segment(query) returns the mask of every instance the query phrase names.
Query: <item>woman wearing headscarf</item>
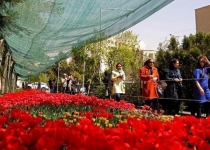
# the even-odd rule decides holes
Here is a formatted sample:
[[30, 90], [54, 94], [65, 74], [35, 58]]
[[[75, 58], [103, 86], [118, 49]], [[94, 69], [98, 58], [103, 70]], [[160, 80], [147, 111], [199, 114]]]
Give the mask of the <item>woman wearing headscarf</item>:
[[194, 97], [196, 105], [197, 117], [200, 118], [201, 116], [201, 110], [203, 106], [206, 114], [206, 117], [209, 116], [209, 111], [210, 91], [208, 85], [209, 75], [208, 75], [210, 72], [210, 67], [206, 67], [208, 66], [206, 65], [210, 66], [210, 62], [209, 61], [206, 57], [207, 56], [200, 56], [198, 60], [197, 66], [193, 73], [193, 76], [195, 80], [194, 89]]
[[121, 94], [125, 94], [125, 82], [124, 84], [125, 78], [125, 73], [122, 68], [123, 67], [121, 63], [117, 63], [116, 66], [116, 71], [112, 71], [111, 78], [111, 79], [113, 82], [113, 84], [112, 93], [115, 94], [115, 100], [119, 102], [121, 99]]
[[157, 110], [159, 113], [159, 105], [158, 96], [159, 98], [157, 91], [157, 87], [158, 83], [157, 82], [159, 79], [158, 69], [154, 66], [154, 60], [152, 59], [148, 59], [144, 64], [144, 66], [140, 68], [140, 78], [142, 82], [142, 98], [145, 102], [146, 105], [150, 106], [153, 110]]
[[166, 77], [167, 87], [165, 91], [165, 95], [167, 99], [166, 98], [167, 104], [166, 113], [170, 115], [175, 115], [179, 113], [180, 102], [179, 98], [181, 98], [182, 82], [182, 78], [180, 70], [178, 69], [179, 67], [179, 60], [175, 58], [173, 58], [170, 63], [169, 66], [169, 68], [166, 73]]

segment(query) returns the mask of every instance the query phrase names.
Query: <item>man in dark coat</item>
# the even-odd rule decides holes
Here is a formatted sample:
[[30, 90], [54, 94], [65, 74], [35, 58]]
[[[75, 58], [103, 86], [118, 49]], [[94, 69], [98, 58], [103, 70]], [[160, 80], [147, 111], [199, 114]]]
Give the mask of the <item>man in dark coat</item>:
[[105, 98], [110, 98], [110, 87], [109, 89], [110, 83], [110, 74], [106, 71], [104, 72], [104, 76], [103, 80], [102, 80], [106, 88], [105, 94]]

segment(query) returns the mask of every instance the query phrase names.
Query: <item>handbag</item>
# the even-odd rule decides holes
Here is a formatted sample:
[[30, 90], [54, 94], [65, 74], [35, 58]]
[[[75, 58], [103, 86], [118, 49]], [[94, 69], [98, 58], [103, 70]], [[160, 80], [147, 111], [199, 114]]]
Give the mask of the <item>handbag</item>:
[[163, 80], [160, 80], [158, 83], [157, 88], [157, 92], [159, 96], [159, 97], [163, 97], [164, 95], [164, 91], [167, 87], [167, 83]]

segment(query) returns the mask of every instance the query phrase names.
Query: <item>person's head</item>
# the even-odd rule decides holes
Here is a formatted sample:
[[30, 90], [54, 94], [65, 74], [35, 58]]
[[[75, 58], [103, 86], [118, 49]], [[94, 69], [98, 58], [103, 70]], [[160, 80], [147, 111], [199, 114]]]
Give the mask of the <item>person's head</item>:
[[204, 59], [203, 60], [203, 56], [200, 56], [198, 60], [197, 65], [198, 68], [202, 68], [206, 66], [206, 63]]
[[150, 58], [146, 61], [145, 61], [144, 65], [150, 67], [150, 68], [154, 67], [154, 63], [155, 63], [153, 59]]
[[122, 64], [118, 62], [116, 65], [116, 69], [118, 70], [122, 70]]
[[179, 68], [179, 60], [175, 58], [173, 58], [170, 63], [169, 66], [170, 69], [175, 69]]
[[72, 79], [73, 77], [72, 73], [71, 75], [70, 73], [69, 78]]
[[109, 76], [109, 75], [108, 71], [105, 71], [104, 74], [105, 76]]
[[67, 75], [65, 72], [63, 75], [64, 78], [68, 76]]

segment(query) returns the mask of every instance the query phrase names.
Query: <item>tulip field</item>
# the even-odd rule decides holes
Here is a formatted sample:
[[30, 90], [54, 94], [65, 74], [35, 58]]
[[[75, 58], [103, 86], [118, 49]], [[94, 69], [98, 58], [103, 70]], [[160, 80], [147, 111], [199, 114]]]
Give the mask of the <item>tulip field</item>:
[[192, 116], [164, 116], [152, 111], [147, 105], [140, 109], [136, 109], [134, 105], [125, 101], [117, 102], [113, 100], [105, 100], [92, 96], [78, 95], [74, 95], [58, 93], [47, 93], [36, 90], [25, 90], [12, 93], [8, 93], [0, 97], [0, 149], [3, 150], [100, 150], [185, 150], [210, 150], [210, 118], [205, 118], [197, 119]]

